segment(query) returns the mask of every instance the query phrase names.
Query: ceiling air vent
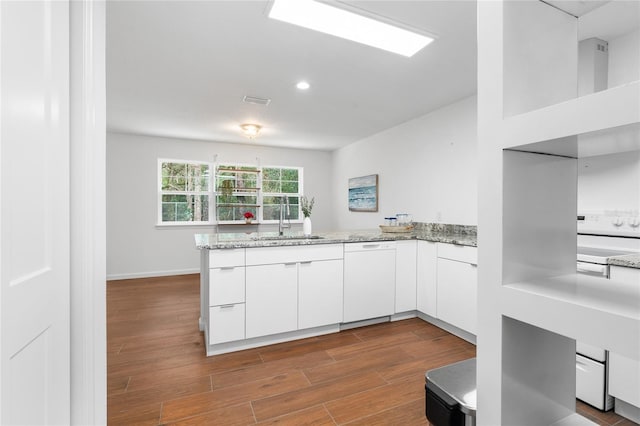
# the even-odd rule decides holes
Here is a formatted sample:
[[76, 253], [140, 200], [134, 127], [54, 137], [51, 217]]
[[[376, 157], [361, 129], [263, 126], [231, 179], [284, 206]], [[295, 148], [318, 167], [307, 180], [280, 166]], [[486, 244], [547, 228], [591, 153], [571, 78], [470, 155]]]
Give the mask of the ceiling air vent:
[[271, 101], [271, 99], [268, 99], [251, 96], [244, 96], [243, 101], [243, 102], [248, 103], [254, 104], [263, 105], [267, 106]]

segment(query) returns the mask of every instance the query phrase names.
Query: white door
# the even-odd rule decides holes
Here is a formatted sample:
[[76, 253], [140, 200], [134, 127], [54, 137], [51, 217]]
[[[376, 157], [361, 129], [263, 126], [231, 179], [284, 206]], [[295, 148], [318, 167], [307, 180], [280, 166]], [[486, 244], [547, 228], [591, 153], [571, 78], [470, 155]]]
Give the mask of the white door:
[[0, 424], [15, 425], [70, 424], [70, 419], [69, 216], [69, 5], [66, 1], [1, 1], [0, 6]]

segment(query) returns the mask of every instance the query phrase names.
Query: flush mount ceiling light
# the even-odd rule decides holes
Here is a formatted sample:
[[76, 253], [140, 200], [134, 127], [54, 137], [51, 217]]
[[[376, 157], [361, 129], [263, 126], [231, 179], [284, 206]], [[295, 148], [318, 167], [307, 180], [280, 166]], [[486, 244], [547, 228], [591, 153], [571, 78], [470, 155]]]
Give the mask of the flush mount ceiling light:
[[274, 0], [273, 4], [268, 16], [275, 19], [378, 48], [405, 56], [410, 57], [434, 40], [433, 38], [373, 19], [342, 9], [312, 0]]
[[244, 135], [251, 139], [255, 138], [259, 133], [261, 129], [262, 126], [261, 126], [257, 124], [245, 123], [246, 124], [241, 124], [240, 127], [243, 131]]
[[297, 83], [296, 86], [299, 90], [306, 90], [310, 88], [310, 84], [308, 82], [304, 81], [301, 81]]

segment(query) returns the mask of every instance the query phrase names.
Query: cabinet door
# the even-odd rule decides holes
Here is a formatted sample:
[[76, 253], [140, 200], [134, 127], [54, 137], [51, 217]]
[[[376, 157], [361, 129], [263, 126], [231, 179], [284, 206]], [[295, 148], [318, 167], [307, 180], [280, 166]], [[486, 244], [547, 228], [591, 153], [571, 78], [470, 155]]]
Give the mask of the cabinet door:
[[298, 298], [297, 293], [297, 263], [279, 264], [246, 267], [246, 337], [250, 338], [297, 330], [297, 325]]
[[632, 359], [610, 352], [609, 363], [609, 393], [613, 396], [637, 407], [640, 407], [640, 361]]
[[298, 328], [302, 329], [340, 323], [342, 322], [343, 298], [343, 260], [328, 260], [326, 261], [300, 262], [298, 273]]
[[367, 251], [345, 252], [344, 263], [344, 322], [350, 322], [392, 315], [394, 311], [395, 285], [395, 250], [383, 250], [374, 249]]
[[411, 311], [416, 310], [416, 293], [417, 241], [398, 241], [396, 245], [396, 257], [395, 300], [395, 313]]
[[215, 344], [233, 341], [245, 339], [245, 304], [231, 304], [229, 305], [217, 306], [209, 308], [209, 344]]
[[437, 263], [437, 306], [438, 318], [470, 333], [476, 334], [477, 320], [477, 269], [474, 264], [438, 258]]
[[435, 242], [419, 241], [417, 243], [417, 309], [423, 313], [437, 318], [437, 247]]
[[209, 306], [221, 305], [239, 303], [244, 303], [245, 299], [245, 266], [239, 266], [237, 267], [232, 267], [214, 268], [209, 270]]

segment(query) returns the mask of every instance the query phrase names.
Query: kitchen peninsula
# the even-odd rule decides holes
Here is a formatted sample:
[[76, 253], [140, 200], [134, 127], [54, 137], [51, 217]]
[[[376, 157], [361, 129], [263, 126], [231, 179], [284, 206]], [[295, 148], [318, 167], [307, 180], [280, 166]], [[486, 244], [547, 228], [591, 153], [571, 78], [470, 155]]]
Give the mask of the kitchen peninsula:
[[344, 329], [382, 321], [403, 319], [417, 316], [475, 343], [476, 323], [477, 267], [476, 226], [417, 223], [411, 233], [384, 233], [377, 230], [348, 231], [317, 234], [309, 238], [294, 233], [280, 236], [274, 233], [224, 233], [195, 235], [196, 247], [201, 250], [201, 304], [200, 329], [205, 333], [207, 356], [340, 331]]

